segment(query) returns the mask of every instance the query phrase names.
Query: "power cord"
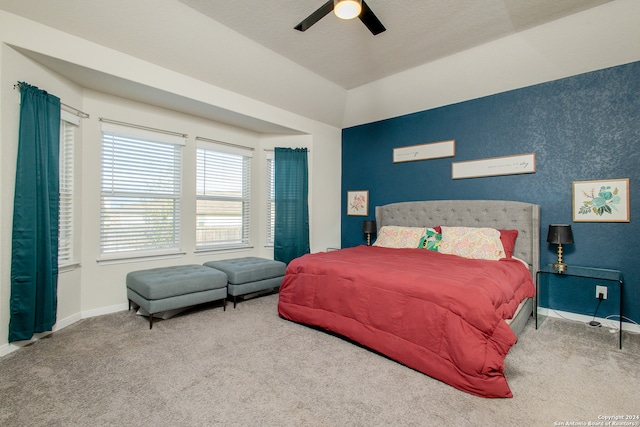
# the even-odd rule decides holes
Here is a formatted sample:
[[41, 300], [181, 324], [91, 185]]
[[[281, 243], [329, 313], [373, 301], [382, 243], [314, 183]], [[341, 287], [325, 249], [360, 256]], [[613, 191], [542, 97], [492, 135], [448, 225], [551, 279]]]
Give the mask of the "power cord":
[[[614, 314], [606, 317], [605, 320], [609, 320], [613, 322], [615, 322], [611, 319], [616, 318], [624, 320], [625, 320], [637, 326], [640, 326], [640, 324], [634, 320], [626, 316], [622, 316], [618, 314]], [[610, 328], [610, 333], [615, 333], [619, 331], [619, 326], [615, 323], [608, 327]], [[638, 332], [634, 332], [629, 330], [624, 331], [630, 334], [638, 334]]]
[[[609, 328], [609, 332], [613, 333], [617, 333], [619, 331], [619, 327], [616, 321], [612, 319], [622, 319], [636, 326], [640, 326], [640, 324], [633, 319], [626, 316], [622, 316], [618, 314], [613, 314], [606, 317], [605, 319], [611, 323], [604, 325]], [[558, 317], [562, 319], [576, 322], [580, 322], [580, 320], [564, 316], [559, 312], [557, 310], [549, 309], [551, 311]], [[624, 331], [629, 334], [640, 335], [640, 333], [628, 330]], [[590, 322], [586, 322], [586, 324], [590, 325]]]
[[599, 301], [596, 307], [596, 309], [593, 318], [590, 322], [588, 322], [589, 325], [595, 327], [600, 327], [601, 323], [595, 320], [599, 307], [604, 299], [604, 295], [601, 293], [598, 294], [598, 299]]

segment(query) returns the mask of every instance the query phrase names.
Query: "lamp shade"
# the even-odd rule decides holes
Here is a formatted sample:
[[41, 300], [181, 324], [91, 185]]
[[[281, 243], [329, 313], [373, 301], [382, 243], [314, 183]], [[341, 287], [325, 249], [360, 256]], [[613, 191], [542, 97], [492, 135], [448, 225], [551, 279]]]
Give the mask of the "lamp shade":
[[371, 234], [376, 233], [377, 229], [376, 228], [376, 222], [373, 220], [364, 220], [363, 223], [362, 228], [362, 232]]
[[334, 14], [338, 17], [346, 20], [355, 18], [360, 15], [362, 9], [361, 0], [334, 0]]
[[549, 226], [547, 240], [548, 243], [559, 244], [569, 244], [574, 243], [571, 227], [571, 225], [565, 224], [551, 224]]

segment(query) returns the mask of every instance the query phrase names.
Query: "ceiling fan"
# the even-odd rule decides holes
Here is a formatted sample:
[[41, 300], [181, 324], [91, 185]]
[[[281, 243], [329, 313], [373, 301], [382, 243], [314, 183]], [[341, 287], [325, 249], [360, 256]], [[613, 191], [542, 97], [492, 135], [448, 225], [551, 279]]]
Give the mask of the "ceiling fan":
[[297, 30], [302, 32], [308, 29], [322, 18], [332, 11], [339, 17], [343, 19], [350, 19], [358, 17], [371, 32], [374, 36], [387, 30], [365, 2], [364, 0], [330, 0], [294, 27]]

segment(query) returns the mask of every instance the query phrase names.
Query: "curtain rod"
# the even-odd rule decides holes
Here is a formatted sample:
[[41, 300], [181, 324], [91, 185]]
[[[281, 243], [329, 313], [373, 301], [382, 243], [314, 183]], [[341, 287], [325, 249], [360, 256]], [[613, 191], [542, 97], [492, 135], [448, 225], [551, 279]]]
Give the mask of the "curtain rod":
[[[275, 152], [275, 149], [266, 149], [265, 147], [264, 151], [267, 152]], [[309, 153], [312, 151], [309, 148], [305, 147], [298, 147], [301, 148], [306, 148], [308, 154]]]
[[72, 110], [68, 112], [74, 113], [77, 116], [81, 118], [90, 118], [90, 116], [89, 114], [61, 102], [61, 106], [65, 107], [68, 110]]
[[236, 144], [210, 139], [203, 137], [196, 136], [195, 140], [198, 141], [203, 141], [232, 147], [237, 148], [245, 149], [247, 150], [254, 151], [254, 148]]
[[[68, 105], [64, 103], [60, 102], [61, 106], [67, 109], [68, 110], [72, 110], [68, 112], [70, 112], [81, 118], [90, 118], [90, 115], [74, 107]], [[13, 85], [13, 90], [18, 89], [22, 86], [18, 83]]]
[[184, 133], [177, 132], [159, 129], [145, 126], [118, 121], [105, 118], [99, 116], [98, 120], [105, 123], [113, 124], [128, 127], [151, 131], [181, 137], [187, 139], [188, 135]]

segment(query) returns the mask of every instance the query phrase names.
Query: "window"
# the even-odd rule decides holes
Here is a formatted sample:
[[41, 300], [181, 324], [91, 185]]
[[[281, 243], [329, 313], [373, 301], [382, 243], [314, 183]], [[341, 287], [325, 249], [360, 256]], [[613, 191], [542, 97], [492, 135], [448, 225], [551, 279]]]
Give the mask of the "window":
[[102, 149], [100, 254], [107, 257], [132, 256], [141, 256], [177, 252], [180, 246], [180, 212], [182, 148], [185, 138], [166, 134], [108, 124], [102, 124]]
[[212, 249], [243, 246], [249, 245], [250, 231], [250, 177], [252, 150], [219, 143], [206, 142], [200, 139], [197, 146], [196, 231], [196, 249]]
[[267, 220], [266, 226], [267, 232], [267, 245], [273, 246], [274, 242], [275, 218], [275, 178], [274, 157], [274, 153], [267, 153], [267, 174], [266, 178], [267, 188], [267, 210], [266, 208]]
[[73, 264], [74, 260], [73, 246], [74, 236], [74, 151], [75, 130], [79, 124], [79, 118], [65, 111], [61, 111], [60, 137], [59, 176], [60, 187], [59, 224], [58, 263], [59, 266], [65, 266]]

